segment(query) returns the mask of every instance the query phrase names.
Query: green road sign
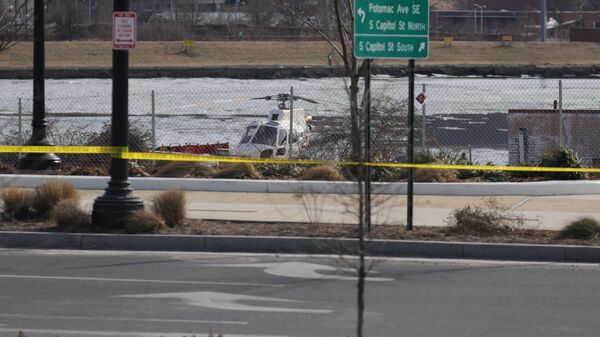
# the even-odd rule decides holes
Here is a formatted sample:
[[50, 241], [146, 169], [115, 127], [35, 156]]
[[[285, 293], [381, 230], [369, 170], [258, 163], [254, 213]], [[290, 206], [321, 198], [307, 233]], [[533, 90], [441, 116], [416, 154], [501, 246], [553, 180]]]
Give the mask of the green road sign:
[[354, 41], [354, 53], [357, 58], [386, 59], [427, 59], [429, 55], [429, 0], [354, 0], [355, 10]]

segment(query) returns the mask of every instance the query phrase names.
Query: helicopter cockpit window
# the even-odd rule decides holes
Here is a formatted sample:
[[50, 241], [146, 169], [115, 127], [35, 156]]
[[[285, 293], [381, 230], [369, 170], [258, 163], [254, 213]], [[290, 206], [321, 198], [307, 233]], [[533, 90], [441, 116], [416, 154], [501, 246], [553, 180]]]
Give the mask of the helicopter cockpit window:
[[279, 137], [278, 142], [279, 146], [281, 146], [286, 145], [287, 141], [287, 131], [285, 130], [281, 130], [279, 134]]
[[277, 128], [273, 127], [265, 126], [263, 125], [258, 128], [252, 140], [252, 144], [260, 144], [264, 145], [275, 146], [277, 139]]
[[240, 143], [249, 143], [257, 127], [258, 126], [249, 126], [248, 128], [247, 126], [246, 132]]

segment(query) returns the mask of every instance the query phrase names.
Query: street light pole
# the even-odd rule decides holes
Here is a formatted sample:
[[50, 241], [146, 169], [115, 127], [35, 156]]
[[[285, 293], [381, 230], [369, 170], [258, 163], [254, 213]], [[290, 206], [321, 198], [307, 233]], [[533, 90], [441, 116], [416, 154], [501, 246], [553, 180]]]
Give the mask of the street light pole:
[[[94, 225], [110, 228], [119, 228], [125, 225], [124, 221], [133, 211], [143, 209], [144, 205], [142, 200], [134, 196], [128, 180], [128, 159], [111, 158], [111, 177], [104, 195], [94, 200], [92, 218]], [[128, 148], [128, 130], [129, 126], [128, 115], [128, 70], [129, 66], [128, 57], [128, 50], [119, 50], [113, 49], [112, 125], [111, 129], [112, 133], [111, 140], [111, 146]], [[129, 12], [129, 0], [113, 0], [114, 6], [114, 12]]]
[[545, 43], [546, 39], [546, 35], [547, 13], [547, 9], [546, 0], [540, 0], [540, 41]]
[[[26, 144], [33, 146], [50, 146], [51, 144], [47, 138], [47, 125], [45, 113], [45, 53], [44, 46], [45, 42], [44, 31], [44, 0], [35, 0], [34, 5], [34, 33], [33, 88], [33, 107], [32, 134], [30, 139]], [[52, 153], [27, 153], [18, 160], [17, 168], [23, 170], [40, 170], [57, 169], [60, 167], [61, 161], [59, 157]]]

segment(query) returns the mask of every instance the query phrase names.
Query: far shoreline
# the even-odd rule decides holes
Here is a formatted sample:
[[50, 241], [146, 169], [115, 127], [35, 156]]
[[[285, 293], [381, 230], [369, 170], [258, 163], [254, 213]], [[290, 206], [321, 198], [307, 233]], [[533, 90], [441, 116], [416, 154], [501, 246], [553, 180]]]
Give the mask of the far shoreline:
[[[277, 79], [345, 77], [345, 72], [342, 66], [290, 65], [252, 65], [248, 66], [147, 67], [130, 67], [129, 74], [131, 78], [220, 78], [243, 79]], [[439, 75], [457, 77], [475, 76], [480, 77], [520, 77], [524, 76], [546, 78], [600, 78], [600, 65], [595, 64], [585, 65], [518, 65], [508, 64], [504, 65], [492, 64], [453, 64], [449, 65], [425, 64], [416, 66], [416, 73], [420, 75], [429, 76]], [[108, 79], [112, 77], [112, 71], [110, 67], [88, 67], [60, 68], [48, 67], [46, 71], [46, 79], [78, 79], [87, 78]], [[32, 79], [33, 73], [31, 68], [7, 67], [0, 67], [0, 79]], [[397, 65], [383, 64], [374, 66], [373, 74], [397, 77], [406, 77], [408, 68], [404, 65]]]

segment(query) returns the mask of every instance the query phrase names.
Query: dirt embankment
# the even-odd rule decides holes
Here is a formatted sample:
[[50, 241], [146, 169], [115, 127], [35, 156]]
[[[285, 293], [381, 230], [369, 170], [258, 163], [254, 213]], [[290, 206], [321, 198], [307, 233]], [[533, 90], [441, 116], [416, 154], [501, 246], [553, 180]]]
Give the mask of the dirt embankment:
[[[140, 42], [137, 48], [130, 53], [131, 77], [206, 77], [261, 78], [320, 77], [341, 76], [343, 72], [340, 59], [336, 57], [333, 49], [325, 42], [240, 41], [234, 42], [195, 42], [191, 50], [186, 51], [180, 42]], [[524, 75], [550, 77], [591, 77], [600, 73], [600, 44], [588, 43], [515, 43], [505, 47], [499, 42], [455, 42], [449, 47], [440, 42], [432, 42], [429, 60], [417, 61], [417, 71], [423, 75], [442, 74], [456, 76], [476, 75], [487, 76], [517, 76]], [[75, 42], [46, 42], [46, 63], [48, 78], [109, 78], [112, 53], [110, 42], [100, 41], [79, 41]], [[0, 53], [0, 78], [31, 78], [32, 43], [22, 43]], [[375, 73], [405, 76], [407, 61], [379, 61]], [[329, 54], [333, 56], [329, 65]]]

